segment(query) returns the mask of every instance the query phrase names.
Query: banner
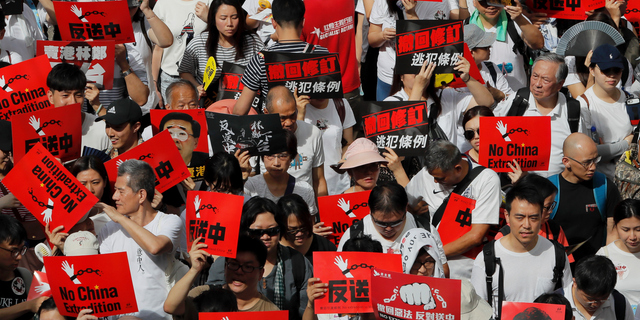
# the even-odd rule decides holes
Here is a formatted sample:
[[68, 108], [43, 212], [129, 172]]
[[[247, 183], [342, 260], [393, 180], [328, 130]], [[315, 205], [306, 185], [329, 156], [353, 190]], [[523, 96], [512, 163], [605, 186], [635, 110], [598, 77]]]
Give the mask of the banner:
[[2, 182], [43, 226], [50, 222], [50, 230], [64, 224], [64, 231], [69, 231], [99, 200], [83, 185], [56, 159], [39, 142], [18, 162], [2, 181]]
[[261, 155], [268, 155], [280, 153], [286, 151], [286, 141], [285, 132], [280, 122], [280, 118], [278, 114], [245, 115], [241, 116], [210, 112], [206, 112], [207, 121], [210, 141], [214, 152], [225, 152], [233, 155], [238, 148], [243, 151], [248, 150], [250, 155], [254, 156]]
[[463, 30], [463, 21], [445, 20], [398, 20], [396, 23], [396, 55], [395, 74], [418, 74], [425, 61], [435, 63], [436, 67], [434, 73], [453, 73], [455, 64], [458, 62], [458, 57], [463, 54], [463, 45], [464, 41]]
[[12, 131], [14, 162], [19, 162], [26, 153], [38, 143], [40, 143], [55, 157], [64, 162], [76, 159], [80, 157], [82, 134], [81, 104], [74, 104], [62, 107], [45, 109], [29, 114], [21, 114], [15, 115], [12, 119]]
[[46, 273], [38, 271], [34, 271], [34, 272], [27, 300], [28, 301], [44, 296], [52, 296], [51, 290], [48, 279]]
[[372, 304], [377, 319], [391, 320], [436, 319], [461, 320], [461, 280], [438, 278], [406, 274], [375, 268], [371, 272]]
[[80, 68], [85, 74], [88, 82], [93, 83], [100, 89], [113, 89], [113, 84], [115, 57], [115, 41], [92, 41], [88, 42], [80, 41], [47, 41], [37, 40], [37, 55], [46, 55], [52, 67], [60, 63], [66, 63], [73, 64]]
[[[131, 159], [135, 159], [147, 162], [154, 170], [156, 176], [155, 187], [161, 193], [167, 190], [190, 176], [189, 171], [182, 158], [169, 132], [170, 131], [163, 131], [143, 143], [111, 160], [104, 164], [107, 171], [112, 188], [114, 187], [117, 176], [118, 167], [125, 161]], [[153, 195], [148, 196], [153, 197]]]
[[636, 0], [637, 1], [627, 1], [627, 8], [625, 13], [624, 16], [628, 21], [632, 23], [632, 24], [636, 30], [636, 32], [640, 34], [640, 2]]
[[297, 95], [308, 95], [311, 99], [342, 98], [343, 96], [340, 67], [337, 53], [315, 54], [317, 53], [286, 53], [265, 51], [258, 54], [264, 56], [268, 86], [269, 89], [282, 84], [294, 92], [294, 88], [298, 88]]
[[[438, 232], [441, 236], [441, 240], [444, 246], [456, 240], [471, 230], [472, 226], [472, 214], [476, 204], [476, 200], [470, 199], [454, 193], [451, 193], [444, 213], [438, 227]], [[482, 246], [478, 246], [462, 254], [472, 259], [475, 259], [478, 253], [482, 250]]]
[[198, 313], [198, 319], [201, 320], [253, 320], [258, 319], [281, 320], [288, 320], [288, 310], [282, 311], [271, 311], [249, 312], [204, 312]]
[[132, 22], [128, 14], [122, 14], [129, 12], [127, 1], [120, 1], [92, 2], [77, 2], [53, 1], [55, 11], [62, 40], [75, 41], [85, 41], [90, 39], [97, 40], [112, 40], [119, 44], [127, 43], [135, 41], [133, 30]]
[[517, 161], [523, 171], [548, 170], [551, 145], [551, 118], [547, 116], [528, 117], [480, 117], [480, 127], [482, 134], [479, 150], [479, 163], [484, 166], [497, 172], [512, 172], [507, 163], [513, 164], [513, 159]]
[[326, 293], [314, 302], [316, 314], [345, 313], [369, 313], [373, 312], [370, 293], [371, 271], [374, 267], [397, 272], [402, 272], [401, 255], [393, 254], [362, 252], [313, 252], [314, 266], [314, 277], [320, 278], [322, 282], [329, 285]]
[[363, 191], [361, 192], [349, 193], [345, 194], [328, 196], [318, 197], [318, 206], [322, 221], [328, 226], [332, 227], [332, 240], [337, 247], [340, 242], [340, 240], [345, 231], [351, 227], [353, 223], [361, 220], [370, 213], [368, 206], [368, 202], [370, 191]]
[[[585, 12], [597, 9], [605, 6], [605, 0], [526, 0], [526, 4], [533, 12], [547, 13], [548, 17], [551, 18], [575, 20], [585, 20], [587, 16]], [[626, 1], [629, 3], [634, 1]]]
[[46, 80], [51, 68], [46, 56], [37, 56], [37, 57], [12, 65], [0, 69], [0, 119], [5, 120], [11, 120], [11, 117], [16, 114], [24, 114], [48, 108], [53, 106], [48, 99], [47, 93], [49, 89], [46, 84]]
[[502, 305], [502, 313], [501, 320], [539, 319], [564, 320], [565, 318], [565, 305], [555, 304], [535, 303], [513, 302], [508, 302], [504, 301]]
[[67, 256], [45, 257], [44, 263], [51, 286], [54, 300], [59, 311], [62, 315], [76, 317], [82, 309], [93, 309], [92, 315], [99, 317], [137, 312], [138, 309], [126, 252], [83, 256]]
[[381, 149], [388, 147], [394, 150], [398, 156], [403, 156], [422, 155], [427, 144], [428, 140], [428, 118], [426, 102], [406, 101], [364, 101], [361, 105], [363, 117], [363, 125], [365, 137], [376, 143], [377, 147]]
[[[223, 63], [221, 80], [219, 83], [218, 100], [229, 99], [238, 100], [244, 87], [241, 81], [245, 69], [243, 66], [228, 62]], [[260, 104], [261, 94], [258, 90], [251, 105], [252, 108], [256, 110], [260, 109], [261, 103]]]
[[186, 216], [187, 246], [190, 249], [194, 240], [199, 237], [203, 237], [202, 241], [209, 247], [201, 249], [213, 255], [231, 258], [235, 258], [237, 247], [240, 226], [241, 214], [244, 201], [244, 196], [205, 191], [189, 191], [187, 194]]

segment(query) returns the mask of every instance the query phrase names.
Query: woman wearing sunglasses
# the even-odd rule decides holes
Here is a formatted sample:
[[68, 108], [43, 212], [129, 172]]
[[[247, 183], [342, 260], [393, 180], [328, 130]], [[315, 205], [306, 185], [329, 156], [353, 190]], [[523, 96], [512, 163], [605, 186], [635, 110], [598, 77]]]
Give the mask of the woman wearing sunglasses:
[[[281, 230], [286, 230], [287, 224], [278, 206], [270, 199], [259, 197], [253, 197], [243, 206], [240, 227], [240, 234], [246, 234], [253, 238], [261, 240], [267, 248], [267, 258], [264, 267], [264, 275], [258, 283], [258, 290], [277, 306], [281, 310], [289, 310], [289, 320], [295, 320], [303, 318], [313, 317], [313, 309], [307, 309], [307, 281], [312, 275], [312, 266], [304, 256], [294, 249], [280, 244]], [[226, 258], [220, 258], [216, 259], [210, 270], [207, 284], [221, 285], [225, 283], [224, 271], [226, 263]], [[305, 314], [305, 310], [309, 310], [310, 314]]]

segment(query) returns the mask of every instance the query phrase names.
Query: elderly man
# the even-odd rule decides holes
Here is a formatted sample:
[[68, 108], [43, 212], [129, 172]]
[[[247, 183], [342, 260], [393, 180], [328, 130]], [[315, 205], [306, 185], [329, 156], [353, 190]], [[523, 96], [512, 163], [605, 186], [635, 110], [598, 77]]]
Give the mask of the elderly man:
[[174, 263], [178, 263], [172, 255], [179, 244], [179, 235], [184, 232], [182, 220], [177, 216], [163, 213], [153, 209], [151, 203], [154, 192], [155, 175], [151, 166], [141, 160], [127, 160], [119, 166], [113, 197], [116, 207], [112, 207], [100, 202], [95, 206], [106, 213], [112, 221], [108, 223], [99, 233], [100, 253], [126, 252], [129, 260], [129, 271], [132, 278], [139, 310], [135, 315], [143, 319], [172, 319], [163, 310], [163, 304], [168, 294], [168, 288], [165, 270]]
[[[165, 101], [165, 109], [170, 110], [176, 110], [195, 109], [199, 108], [198, 99], [199, 95], [197, 89], [187, 80], [181, 79], [170, 84], [167, 88], [166, 93], [167, 101]], [[149, 140], [153, 135], [151, 126], [148, 126], [143, 130], [142, 137], [144, 141]]]

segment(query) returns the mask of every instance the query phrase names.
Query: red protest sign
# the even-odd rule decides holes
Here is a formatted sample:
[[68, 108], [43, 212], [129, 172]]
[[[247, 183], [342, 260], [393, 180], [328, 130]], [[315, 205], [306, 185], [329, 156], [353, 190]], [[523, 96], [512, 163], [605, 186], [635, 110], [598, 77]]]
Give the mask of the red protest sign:
[[480, 139], [479, 154], [479, 164], [498, 172], [512, 172], [506, 163], [516, 160], [523, 171], [548, 170], [551, 145], [551, 118], [547, 116], [537, 117], [480, 117], [480, 124], [483, 134], [483, 139]]
[[50, 296], [52, 295], [48, 279], [46, 273], [38, 271], [34, 271], [34, 272], [27, 300], [28, 301], [44, 296]]
[[561, 320], [565, 319], [565, 305], [553, 304], [535, 303], [513, 302], [503, 302], [502, 307], [502, 313], [501, 320], [528, 319], [542, 319]]
[[111, 185], [114, 186], [117, 178], [117, 171], [120, 164], [127, 160], [135, 159], [147, 162], [154, 170], [156, 177], [156, 184], [155, 188], [162, 193], [190, 176], [189, 171], [171, 137], [169, 131], [163, 131], [143, 143], [132, 149], [105, 163], [105, 167], [107, 171]]
[[83, 185], [56, 159], [38, 142], [9, 173], [2, 182], [16, 197], [36, 218], [43, 225], [50, 223], [51, 231], [62, 224], [66, 228], [62, 229], [68, 231], [98, 202], [97, 198]]
[[137, 312], [138, 308], [132, 282], [131, 274], [121, 270], [130, 270], [126, 252], [83, 256], [70, 256], [44, 257], [44, 263], [52, 290], [54, 300], [58, 309], [62, 315], [75, 317], [82, 309], [93, 309], [92, 315], [99, 317]]
[[338, 195], [318, 197], [318, 208], [325, 226], [332, 226], [333, 238], [334, 244], [338, 245], [343, 234], [353, 223], [361, 220], [370, 213], [368, 206], [368, 199], [371, 191], [358, 192]]
[[115, 41], [92, 41], [88, 42], [80, 41], [37, 41], [37, 55], [46, 55], [52, 67], [60, 63], [68, 63], [73, 64], [80, 68], [85, 74], [88, 82], [94, 83], [100, 89], [112, 89], [113, 85], [115, 54]]
[[85, 41], [90, 39], [97, 40], [112, 40], [119, 44], [133, 42], [135, 41], [131, 19], [129, 15], [124, 13], [129, 12], [127, 1], [85, 2], [76, 2], [54, 1], [53, 3], [62, 40], [77, 41]]
[[[442, 82], [447, 83], [447, 86], [453, 88], [458, 88], [467, 87], [466, 83], [456, 74], [452, 73], [450, 74], [436, 74], [436, 81], [435, 85], [437, 89], [438, 88], [443, 86]], [[482, 84], [486, 84], [484, 80], [477, 65], [476, 65], [472, 54], [466, 43], [464, 43], [464, 58], [470, 62], [470, 68], [469, 75]]]
[[239, 232], [242, 208], [244, 201], [244, 197], [236, 195], [204, 191], [190, 191], [187, 193], [186, 218], [186, 224], [188, 248], [191, 248], [193, 241], [199, 237], [203, 237], [203, 242], [209, 246], [203, 249], [210, 254], [224, 257], [235, 258], [236, 254]]
[[546, 13], [551, 18], [575, 20], [585, 20], [587, 17], [585, 12], [597, 9], [605, 6], [605, 0], [547, 0], [526, 0], [526, 5], [534, 12]]
[[199, 320], [253, 320], [258, 319], [281, 320], [288, 320], [288, 310], [283, 311], [272, 311], [250, 312], [215, 312], [199, 313], [198, 316]]
[[640, 32], [640, 1], [627, 1], [626, 4], [627, 4], [627, 8], [625, 13], [624, 16], [628, 21], [632, 23], [637, 32]]
[[49, 89], [46, 84], [46, 79], [51, 67], [46, 56], [39, 56], [14, 65], [7, 66], [0, 69], [0, 119], [7, 120], [11, 120], [12, 115], [29, 113], [54, 106], [48, 101], [47, 92]]
[[438, 278], [406, 274], [374, 268], [371, 272], [372, 305], [377, 319], [392, 320], [436, 319], [461, 320], [461, 280]]
[[[207, 140], [207, 123], [204, 109], [166, 110], [152, 109], [150, 113], [153, 133], [155, 135], [161, 131], [171, 126], [171, 122], [175, 122], [177, 125], [184, 124], [188, 130], [190, 127], [193, 131], [193, 127], [184, 120], [169, 120], [173, 117], [167, 115], [180, 113], [189, 115], [193, 120], [197, 121], [200, 126], [200, 137], [197, 146], [193, 151], [207, 153], [209, 152]], [[164, 124], [165, 128], [160, 128], [160, 125], [165, 117], [168, 116]]]
[[[470, 199], [454, 193], [453, 192], [450, 196], [440, 223], [438, 227], [438, 231], [441, 235], [441, 240], [444, 245], [449, 244], [471, 230], [472, 224], [472, 212], [475, 208], [476, 200]], [[475, 259], [482, 247], [477, 247], [464, 253], [465, 256]]]
[[373, 312], [370, 296], [371, 270], [374, 266], [386, 270], [402, 272], [401, 255], [364, 252], [313, 252], [314, 264], [314, 276], [329, 284], [327, 294], [315, 300], [315, 314], [340, 313], [368, 313]]
[[57, 108], [50, 108], [42, 110], [29, 114], [19, 114], [12, 117], [12, 136], [13, 142], [14, 162], [19, 162], [26, 153], [38, 143], [40, 143], [55, 157], [60, 159], [64, 162], [76, 159], [80, 157], [82, 133], [81, 104], [76, 104]]

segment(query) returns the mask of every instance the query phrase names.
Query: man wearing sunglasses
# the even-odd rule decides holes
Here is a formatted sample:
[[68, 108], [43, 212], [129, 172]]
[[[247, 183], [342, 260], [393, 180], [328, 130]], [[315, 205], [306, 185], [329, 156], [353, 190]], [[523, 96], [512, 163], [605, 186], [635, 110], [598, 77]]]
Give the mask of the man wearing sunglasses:
[[565, 168], [562, 173], [548, 178], [558, 189], [556, 197], [557, 204], [549, 216], [564, 229], [568, 242], [572, 245], [584, 244], [577, 248], [573, 255], [576, 261], [586, 256], [595, 254], [604, 243], [608, 244], [619, 237], [614, 227], [613, 214], [615, 206], [620, 200], [620, 194], [614, 182], [596, 169], [601, 159], [595, 142], [587, 135], [580, 133], [572, 133], [564, 142], [562, 162]]

